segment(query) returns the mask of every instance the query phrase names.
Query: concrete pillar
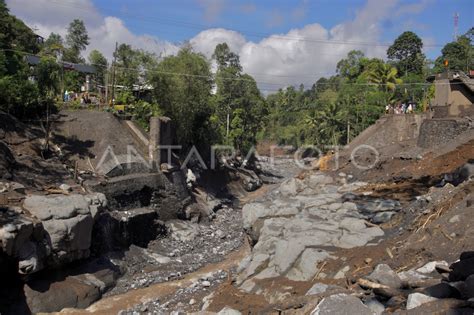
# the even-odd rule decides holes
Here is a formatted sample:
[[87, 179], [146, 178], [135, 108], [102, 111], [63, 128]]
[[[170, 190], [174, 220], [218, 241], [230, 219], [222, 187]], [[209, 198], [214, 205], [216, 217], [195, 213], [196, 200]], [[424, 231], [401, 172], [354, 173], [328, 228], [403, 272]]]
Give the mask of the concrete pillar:
[[158, 117], [151, 117], [150, 120], [149, 144], [149, 149], [148, 147], [149, 155], [149, 160], [151, 164], [152, 162], [154, 168], [159, 170], [159, 169], [161, 162], [160, 152], [157, 148], [160, 144], [160, 118]]
[[151, 117], [150, 120], [150, 128], [149, 151], [149, 159], [159, 171], [161, 163], [171, 163], [171, 161], [168, 161], [167, 152], [166, 148], [161, 150], [157, 148], [160, 146], [173, 145], [173, 137], [171, 123], [171, 119], [167, 117]]

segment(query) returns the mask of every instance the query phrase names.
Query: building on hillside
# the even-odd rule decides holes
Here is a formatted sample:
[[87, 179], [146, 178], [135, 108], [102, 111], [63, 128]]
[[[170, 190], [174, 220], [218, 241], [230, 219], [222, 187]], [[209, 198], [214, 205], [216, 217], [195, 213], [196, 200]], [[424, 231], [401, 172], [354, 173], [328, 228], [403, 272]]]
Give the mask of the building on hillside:
[[435, 84], [435, 96], [431, 101], [431, 106], [435, 113], [435, 117], [442, 117], [453, 116], [457, 117], [470, 116], [474, 116], [474, 79], [471, 71], [469, 75], [467, 75], [461, 71], [449, 71], [430, 76], [427, 80]]
[[[63, 62], [59, 62], [63, 65], [64, 70], [68, 70], [75, 71], [86, 74], [94, 74], [96, 73], [96, 69], [92, 65], [82, 64], [78, 64], [62, 61]], [[26, 60], [30, 66], [35, 66], [39, 64], [41, 60], [42, 59], [38, 56], [34, 55], [27, 55], [25, 56]]]

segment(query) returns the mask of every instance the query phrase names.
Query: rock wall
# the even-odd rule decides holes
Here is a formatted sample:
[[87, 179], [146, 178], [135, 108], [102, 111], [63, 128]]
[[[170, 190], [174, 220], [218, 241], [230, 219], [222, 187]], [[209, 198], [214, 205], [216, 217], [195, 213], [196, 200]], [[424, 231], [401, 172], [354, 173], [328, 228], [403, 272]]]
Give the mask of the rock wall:
[[453, 119], [431, 119], [423, 121], [420, 130], [420, 135], [417, 142], [417, 146], [424, 148], [433, 148], [440, 145], [445, 144], [451, 141], [465, 131], [469, 129], [469, 123], [465, 121]]
[[430, 118], [431, 113], [424, 113], [422, 114], [398, 115], [386, 115], [379, 119], [376, 123], [365, 130], [350, 143], [350, 146], [354, 148], [362, 144], [369, 145], [378, 148], [398, 143], [417, 139], [419, 135], [421, 125], [425, 120]]
[[27, 196], [24, 202], [23, 209], [15, 207], [5, 208], [2, 213], [3, 223], [0, 229], [0, 240], [2, 252], [19, 261], [19, 273], [28, 274], [36, 272], [46, 267], [57, 267], [76, 260], [90, 257], [91, 235], [95, 217], [107, 206], [107, 202], [103, 194], [91, 194], [86, 196], [73, 194], [68, 196], [41, 196], [37, 195]]

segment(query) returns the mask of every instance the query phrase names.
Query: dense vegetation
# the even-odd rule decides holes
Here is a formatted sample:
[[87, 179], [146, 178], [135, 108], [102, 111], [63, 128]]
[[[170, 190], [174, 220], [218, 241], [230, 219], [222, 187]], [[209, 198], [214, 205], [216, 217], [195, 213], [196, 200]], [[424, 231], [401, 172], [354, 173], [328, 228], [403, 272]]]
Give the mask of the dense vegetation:
[[[337, 63], [336, 74], [328, 78], [320, 78], [308, 89], [290, 86], [266, 97], [260, 92], [254, 79], [243, 71], [238, 55], [231, 51], [226, 43], [218, 44], [210, 61], [187, 44], [175, 55], [163, 58], [121, 42], [114, 54], [114, 62], [109, 61], [97, 50], [92, 50], [86, 61], [82, 54], [90, 43], [87, 30], [81, 19], [70, 22], [65, 39], [53, 33], [42, 43], [37, 41], [37, 36], [21, 21], [10, 14], [4, 0], [0, 0], [0, 108], [21, 118], [46, 114], [51, 107], [61, 103], [64, 91], [80, 91], [86, 75], [73, 71], [64, 71], [61, 62], [82, 63], [88, 62], [97, 70], [92, 82], [100, 86], [117, 84], [113, 97], [116, 104], [127, 104], [138, 122], [145, 128], [150, 117], [154, 115], [166, 115], [176, 122], [178, 141], [184, 146], [196, 145], [203, 148], [216, 143], [232, 145], [245, 152], [259, 140], [270, 140], [280, 144], [300, 145], [305, 144], [330, 145], [345, 144], [379, 117], [388, 103], [414, 101], [419, 105], [417, 110], [423, 110], [434, 90], [424, 84], [427, 75], [445, 70], [444, 60], [449, 60], [449, 69], [469, 70], [474, 66], [473, 29], [442, 49], [442, 55], [433, 62], [427, 60], [423, 53], [423, 42], [416, 34], [409, 32], [402, 33], [387, 50], [387, 60], [366, 57], [361, 51], [354, 50]], [[24, 59], [25, 53], [41, 56], [41, 63], [32, 69], [28, 67]], [[133, 91], [137, 87], [149, 86], [150, 93], [143, 98]], [[217, 70], [213, 73], [213, 62]]]

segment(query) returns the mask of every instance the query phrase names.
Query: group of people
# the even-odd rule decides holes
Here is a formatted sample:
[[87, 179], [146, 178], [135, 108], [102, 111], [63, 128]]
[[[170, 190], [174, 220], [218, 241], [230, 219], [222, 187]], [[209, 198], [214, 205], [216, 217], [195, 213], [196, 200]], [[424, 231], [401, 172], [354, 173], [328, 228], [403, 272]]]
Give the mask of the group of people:
[[388, 104], [385, 109], [386, 114], [409, 114], [413, 113], [416, 109], [416, 104], [412, 102], [404, 103], [398, 102], [400, 103], [394, 104]]
[[70, 91], [66, 90], [64, 94], [64, 99], [63, 97], [64, 102], [75, 101], [79, 100], [81, 104], [97, 104], [99, 103], [99, 99], [97, 97], [86, 92], [82, 93], [77, 93]]

